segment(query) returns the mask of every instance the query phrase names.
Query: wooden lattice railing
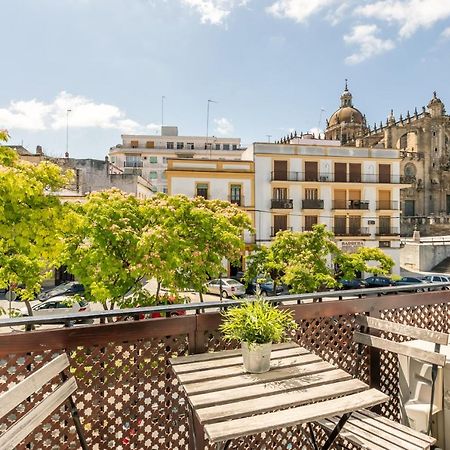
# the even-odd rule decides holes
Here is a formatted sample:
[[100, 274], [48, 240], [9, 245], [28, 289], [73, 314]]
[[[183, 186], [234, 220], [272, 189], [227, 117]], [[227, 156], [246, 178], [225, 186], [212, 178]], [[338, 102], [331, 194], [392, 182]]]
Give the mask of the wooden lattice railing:
[[[0, 334], [0, 392], [7, 389], [63, 351], [67, 351], [78, 386], [76, 400], [90, 449], [164, 449], [185, 450], [189, 448], [189, 429], [184, 396], [167, 361], [172, 356], [228, 348], [217, 331], [221, 316], [214, 312], [163, 319], [114, 323], [28, 332], [15, 332]], [[296, 305], [290, 305], [300, 326], [295, 338], [299, 343], [332, 363], [389, 394], [392, 400], [380, 409], [387, 417], [398, 419], [398, 375], [395, 355], [369, 348], [361, 361], [357, 357], [357, 349], [352, 339], [355, 328], [355, 314], [362, 313], [433, 330], [449, 332], [449, 313], [450, 291], [436, 291], [424, 293], [396, 295]], [[50, 449], [79, 448], [67, 404], [58, 410], [17, 448]], [[234, 442], [231, 449], [311, 449], [304, 427], [296, 427], [251, 437]], [[48, 392], [38, 392], [35, 398], [30, 398], [0, 423], [0, 433], [30, 409], [35, 399], [44, 396]]]

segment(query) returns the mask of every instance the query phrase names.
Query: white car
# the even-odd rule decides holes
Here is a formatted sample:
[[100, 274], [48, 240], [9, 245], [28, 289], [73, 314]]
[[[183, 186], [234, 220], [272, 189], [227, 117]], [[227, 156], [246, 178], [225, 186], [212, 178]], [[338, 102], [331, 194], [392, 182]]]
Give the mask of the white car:
[[428, 275], [422, 278], [422, 280], [426, 282], [436, 283], [449, 282], [450, 282], [450, 281], [449, 277], [442, 275]]
[[[72, 297], [66, 296], [57, 296], [36, 304], [32, 306], [33, 316], [39, 317], [40, 316], [50, 316], [66, 314], [89, 312], [91, 311], [89, 304], [84, 299], [76, 300]], [[30, 316], [26, 307], [20, 309], [21, 315], [24, 316]]]
[[222, 297], [227, 298], [233, 296], [243, 296], [245, 293], [245, 286], [238, 281], [230, 278], [224, 278], [220, 279], [214, 279], [209, 281], [206, 285], [207, 291], [208, 293], [220, 295], [222, 288]]

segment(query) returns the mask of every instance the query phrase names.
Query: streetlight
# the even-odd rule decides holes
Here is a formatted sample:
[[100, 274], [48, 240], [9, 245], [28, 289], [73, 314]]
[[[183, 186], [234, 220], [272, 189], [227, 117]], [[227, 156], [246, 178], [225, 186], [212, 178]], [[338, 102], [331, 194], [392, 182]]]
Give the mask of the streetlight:
[[208, 144], [209, 130], [209, 122], [210, 104], [213, 103], [217, 103], [219, 102], [209, 99], [208, 98], [207, 105], [207, 116], [206, 133], [206, 144]]
[[72, 111], [71, 109], [67, 109], [66, 112], [66, 157], [70, 156], [69, 155], [69, 113], [73, 112]]

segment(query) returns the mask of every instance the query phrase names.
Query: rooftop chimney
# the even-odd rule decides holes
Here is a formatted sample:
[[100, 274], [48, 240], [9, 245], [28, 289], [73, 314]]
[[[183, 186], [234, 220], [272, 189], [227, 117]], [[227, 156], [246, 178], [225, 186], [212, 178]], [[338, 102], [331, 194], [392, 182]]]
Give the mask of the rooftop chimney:
[[36, 155], [43, 155], [43, 151], [42, 146], [38, 145], [36, 148]]

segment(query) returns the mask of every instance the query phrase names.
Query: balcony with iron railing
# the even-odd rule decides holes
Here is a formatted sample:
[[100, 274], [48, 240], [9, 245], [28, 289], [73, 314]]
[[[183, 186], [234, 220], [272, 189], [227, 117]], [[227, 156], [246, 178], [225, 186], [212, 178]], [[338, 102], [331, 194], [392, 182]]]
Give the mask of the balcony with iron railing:
[[270, 237], [275, 237], [278, 232], [281, 231], [293, 231], [293, 228], [291, 227], [271, 227], [271, 232]]
[[411, 177], [397, 175], [383, 174], [376, 174], [346, 173], [329, 173], [295, 172], [289, 171], [285, 172], [277, 171], [273, 171], [271, 174], [271, 181], [311, 182], [322, 182], [345, 183], [365, 183], [388, 184], [411, 184]]
[[370, 232], [368, 227], [360, 227], [354, 226], [356, 227], [335, 227], [333, 228], [333, 232], [335, 236], [370, 236]]
[[[239, 305], [239, 300], [225, 300], [200, 303], [166, 305], [120, 310], [96, 311], [82, 314], [93, 324], [73, 326], [81, 314], [62, 314], [58, 316], [0, 319], [0, 391], [2, 395], [60, 354], [66, 353], [70, 362], [68, 374], [75, 377], [77, 385], [72, 399], [79, 413], [82, 430], [89, 449], [198, 449], [193, 441], [192, 422], [185, 394], [171, 367], [170, 358], [239, 347], [238, 343], [224, 341], [219, 327], [223, 319], [221, 309]], [[362, 330], [356, 315], [380, 318], [433, 331], [449, 332], [448, 310], [450, 303], [449, 283], [434, 283], [428, 292], [411, 293], [413, 285], [380, 288], [318, 292], [305, 294], [268, 297], [266, 301], [275, 302], [292, 310], [300, 330], [291, 337], [294, 342], [356, 378], [389, 394], [390, 400], [379, 409], [381, 414], [391, 420], [401, 421], [400, 387], [397, 355], [373, 347], [364, 349], [363, 358], [357, 345], [353, 344], [355, 333]], [[71, 402], [65, 401], [47, 417], [43, 414], [36, 419], [42, 423], [34, 432], [24, 436], [17, 448], [52, 449], [80, 448], [71, 415]], [[228, 448], [268, 449], [285, 448], [314, 449], [306, 426], [291, 426], [274, 431], [232, 440]], [[10, 412], [2, 419], [0, 434], [25, 417], [37, 400], [50, 394], [47, 389], [14, 404], [15, 397], [5, 406]], [[349, 448], [344, 440], [339, 440], [338, 448]], [[23, 328], [33, 326], [40, 328], [26, 333]], [[290, 386], [289, 390], [305, 389], [301, 386]], [[421, 284], [420, 291], [426, 291], [427, 287]], [[315, 431], [320, 433], [320, 428], [312, 424]], [[327, 374], [328, 367], [320, 370]]]
[[125, 168], [142, 168], [143, 166], [143, 161], [124, 161], [124, 164], [123, 164]]
[[397, 201], [392, 201], [388, 200], [384, 201], [385, 200], [381, 200], [376, 202], [376, 209], [379, 210], [398, 210], [399, 208], [399, 202]]
[[332, 208], [334, 209], [355, 210], [368, 210], [369, 208], [369, 201], [365, 200], [334, 200], [332, 204]]
[[271, 202], [271, 209], [293, 209], [293, 199], [272, 199]]
[[399, 228], [386, 226], [385, 227], [381, 227], [377, 228], [376, 233], [377, 236], [398, 236], [400, 235], [400, 231]]
[[324, 200], [318, 199], [305, 199], [303, 200], [302, 201], [302, 209], [323, 209], [324, 207]]

